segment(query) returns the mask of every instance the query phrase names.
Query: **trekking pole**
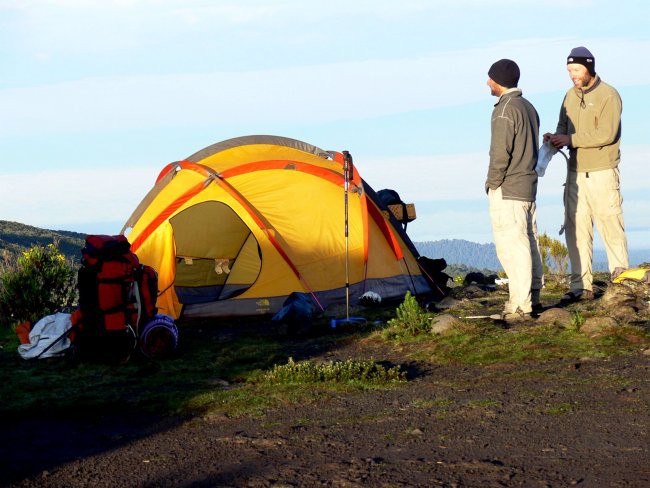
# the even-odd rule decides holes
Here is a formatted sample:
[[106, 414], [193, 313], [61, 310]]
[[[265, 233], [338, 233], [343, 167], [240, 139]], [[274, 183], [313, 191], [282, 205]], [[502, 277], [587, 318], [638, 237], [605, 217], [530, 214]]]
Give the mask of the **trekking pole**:
[[354, 170], [352, 157], [348, 151], [343, 151], [344, 159], [344, 202], [345, 224], [345, 279], [346, 309], [346, 319], [331, 319], [331, 327], [335, 330], [338, 326], [347, 325], [361, 325], [366, 323], [368, 319], [361, 317], [349, 317], [349, 295], [350, 281], [349, 258], [349, 184], [354, 178]]
[[345, 277], [346, 299], [346, 320], [349, 320], [349, 183], [353, 178], [353, 162], [351, 154], [347, 151], [343, 151], [344, 159], [344, 204], [345, 224], [344, 228], [345, 236]]

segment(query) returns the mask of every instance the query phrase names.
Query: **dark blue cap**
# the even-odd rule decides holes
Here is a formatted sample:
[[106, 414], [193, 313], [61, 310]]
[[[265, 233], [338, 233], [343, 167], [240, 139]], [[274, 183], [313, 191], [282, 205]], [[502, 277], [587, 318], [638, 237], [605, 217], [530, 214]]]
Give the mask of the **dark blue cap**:
[[591, 52], [585, 47], [581, 46], [572, 49], [567, 59], [567, 64], [580, 64], [586, 67], [591, 76], [595, 76], [595, 59]]

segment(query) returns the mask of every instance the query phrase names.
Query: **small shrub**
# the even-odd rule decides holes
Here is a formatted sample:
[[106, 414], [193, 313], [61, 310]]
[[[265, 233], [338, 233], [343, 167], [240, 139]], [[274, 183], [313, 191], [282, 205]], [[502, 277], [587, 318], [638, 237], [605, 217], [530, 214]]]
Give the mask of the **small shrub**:
[[568, 261], [568, 248], [561, 242], [548, 236], [545, 232], [538, 237], [538, 245], [542, 260], [544, 274], [548, 274], [552, 272], [563, 274], [567, 273]]
[[580, 311], [575, 311], [573, 314], [572, 318], [571, 323], [572, 328], [576, 331], [579, 331], [582, 326], [585, 322], [586, 320], [584, 316], [582, 315]]
[[416, 299], [407, 291], [403, 302], [396, 310], [396, 317], [387, 323], [396, 337], [405, 336], [416, 336], [423, 333], [428, 333], [430, 329], [430, 323], [428, 314], [420, 307]]
[[369, 360], [359, 360], [331, 361], [326, 363], [318, 364], [311, 361], [306, 361], [297, 363], [291, 357], [286, 365], [275, 365], [271, 370], [251, 381], [258, 384], [308, 384], [329, 383], [352, 384], [366, 384], [375, 385], [388, 384], [405, 380], [405, 373], [400, 371], [399, 367], [388, 368]]
[[76, 298], [76, 274], [72, 264], [68, 262], [63, 254], [59, 252], [57, 243], [53, 243], [45, 247], [38, 245], [22, 253], [14, 264], [5, 259], [0, 280], [0, 321], [6, 325], [26, 321], [35, 322], [44, 316], [51, 314], [66, 306], [71, 306]]
[[550, 251], [550, 257], [553, 262], [555, 270], [560, 274], [564, 274], [567, 272], [569, 256], [567, 247], [558, 240], [552, 240]]

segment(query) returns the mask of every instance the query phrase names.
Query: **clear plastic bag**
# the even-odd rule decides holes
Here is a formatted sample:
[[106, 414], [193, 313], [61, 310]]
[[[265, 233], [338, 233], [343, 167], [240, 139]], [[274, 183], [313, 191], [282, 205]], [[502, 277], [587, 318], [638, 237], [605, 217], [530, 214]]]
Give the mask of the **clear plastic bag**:
[[538, 154], [538, 161], [535, 169], [539, 177], [543, 177], [545, 173], [547, 167], [549, 163], [552, 158], [559, 150], [553, 146], [549, 140], [541, 145]]

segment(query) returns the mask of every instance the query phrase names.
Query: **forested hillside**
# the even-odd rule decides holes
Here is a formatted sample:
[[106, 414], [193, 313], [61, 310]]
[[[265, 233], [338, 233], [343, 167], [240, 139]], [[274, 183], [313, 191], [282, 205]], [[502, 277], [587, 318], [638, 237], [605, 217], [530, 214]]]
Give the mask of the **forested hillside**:
[[65, 256], [78, 262], [80, 259], [80, 251], [84, 244], [85, 234], [60, 230], [53, 230], [43, 229], [14, 222], [0, 220], [0, 253], [7, 251], [14, 255], [19, 254], [37, 244], [45, 246], [55, 241], [58, 241], [60, 250]]
[[479, 269], [497, 270], [503, 270], [497, 258], [494, 244], [481, 244], [469, 241], [456, 239], [451, 240], [445, 239], [444, 240], [419, 242], [414, 243], [420, 254], [433, 258], [444, 258], [449, 265], [463, 265]]

